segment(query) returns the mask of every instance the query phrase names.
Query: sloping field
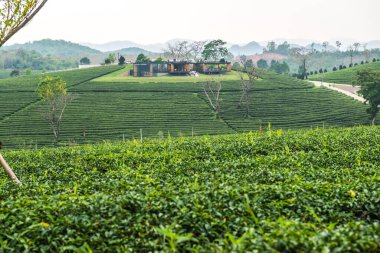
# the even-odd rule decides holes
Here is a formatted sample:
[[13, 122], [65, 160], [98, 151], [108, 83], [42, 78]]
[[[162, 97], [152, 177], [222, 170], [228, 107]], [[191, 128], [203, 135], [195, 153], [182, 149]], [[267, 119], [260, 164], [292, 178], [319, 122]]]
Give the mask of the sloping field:
[[351, 68], [340, 70], [333, 72], [324, 73], [324, 74], [313, 75], [308, 78], [311, 80], [320, 81], [332, 83], [343, 84], [355, 84], [355, 75], [356, 71], [363, 69], [369, 68], [371, 69], [380, 71], [380, 62], [376, 62], [372, 63], [355, 66]]
[[[37, 88], [41, 76], [28, 76], [24, 77], [18, 77], [14, 78], [0, 79], [0, 122], [6, 117], [23, 109], [38, 101], [39, 99], [35, 92]], [[48, 75], [59, 76], [65, 80], [68, 86], [73, 86], [115, 71], [121, 68], [118, 66], [113, 66], [111, 67], [105, 67], [90, 69], [56, 72], [45, 74]]]
[[26, 151], [7, 151], [3, 154], [23, 182], [23, 186], [16, 186], [0, 172], [0, 252], [227, 252], [379, 252], [380, 248], [380, 155], [380, 127], [360, 127], [349, 129], [327, 129], [288, 131], [273, 131], [210, 137], [178, 138], [141, 142], [108, 143], [92, 146]]
[[[268, 73], [256, 83], [252, 93], [252, 101], [249, 118], [245, 118], [243, 108], [239, 107], [241, 92], [239, 82], [231, 80], [229, 76], [225, 76], [221, 96], [222, 120], [216, 120], [204, 94], [201, 81], [192, 81], [180, 82], [181, 78], [175, 77], [165, 77], [165, 79], [139, 78], [117, 79], [125, 82], [114, 82], [115, 73], [89, 81], [93, 77], [74, 71], [72, 76], [68, 74], [69, 88], [76, 98], [68, 107], [64, 117], [62, 131], [62, 142], [67, 144], [90, 143], [105, 140], [140, 139], [142, 133], [143, 138], [174, 136], [211, 135], [250, 131], [266, 128], [269, 122], [274, 129], [367, 125], [368, 121], [365, 111], [366, 106], [347, 97], [325, 89], [315, 88], [311, 84], [282, 75]], [[43, 114], [44, 106], [37, 98], [33, 91], [37, 85], [27, 81], [19, 83], [14, 93], [9, 85], [0, 84], [7, 88], [7, 102], [2, 105], [5, 109], [0, 124], [0, 139], [9, 147], [32, 147], [53, 144], [52, 134]], [[17, 103], [18, 95], [23, 102]], [[97, 74], [102, 75], [104, 71]]]

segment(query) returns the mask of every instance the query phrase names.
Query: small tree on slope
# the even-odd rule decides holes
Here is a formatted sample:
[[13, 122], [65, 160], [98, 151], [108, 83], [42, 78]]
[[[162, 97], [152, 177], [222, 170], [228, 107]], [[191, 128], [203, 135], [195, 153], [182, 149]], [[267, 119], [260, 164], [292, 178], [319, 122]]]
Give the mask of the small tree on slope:
[[371, 125], [375, 125], [375, 120], [377, 115], [379, 111], [380, 99], [380, 72], [374, 71], [370, 69], [363, 70], [359, 70], [357, 73], [357, 83], [361, 86], [361, 90], [358, 92], [365, 98], [368, 103], [370, 107], [367, 109], [367, 113], [370, 115]]

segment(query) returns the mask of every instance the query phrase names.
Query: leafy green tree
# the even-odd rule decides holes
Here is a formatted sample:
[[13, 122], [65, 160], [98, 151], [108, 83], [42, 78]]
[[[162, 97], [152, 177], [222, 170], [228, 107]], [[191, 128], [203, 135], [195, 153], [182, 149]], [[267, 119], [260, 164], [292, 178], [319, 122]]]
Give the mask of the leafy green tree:
[[138, 55], [136, 60], [135, 63], [146, 63], [151, 62], [151, 60], [143, 54], [142, 53]]
[[91, 63], [89, 58], [88, 57], [84, 57], [80, 59], [80, 64], [83, 65], [90, 65], [90, 63]]
[[6, 42], [14, 35], [32, 20], [35, 15], [40, 11], [45, 4], [46, 4], [47, 0], [1, 0], [0, 3], [0, 47]]
[[263, 59], [260, 59], [257, 63], [257, 67], [261, 69], [267, 69], [269, 67], [267, 61]]
[[159, 57], [153, 61], [156, 63], [164, 63], [164, 61], [162, 57]]
[[67, 92], [66, 82], [59, 77], [46, 76], [40, 80], [38, 87], [36, 91], [38, 95], [47, 106], [46, 111], [46, 115], [52, 131], [54, 136], [54, 143], [57, 145], [60, 139], [63, 115], [67, 106], [71, 102], [72, 98]]
[[248, 59], [245, 63], [244, 67], [247, 68], [253, 68], [254, 66], [252, 59]]
[[277, 53], [287, 55], [289, 54], [290, 44], [286, 41], [282, 43], [283, 44], [278, 45], [277, 49], [274, 51]]
[[108, 58], [111, 63], [115, 63], [116, 59], [116, 55], [114, 53], [110, 53], [108, 56]]
[[275, 52], [277, 47], [276, 43], [274, 41], [270, 41], [269, 43], [268, 41], [267, 47], [267, 51], [270, 52]]
[[375, 120], [377, 115], [379, 111], [380, 99], [380, 72], [369, 69], [365, 69], [357, 71], [356, 75], [357, 83], [361, 86], [361, 90], [359, 92], [368, 103], [370, 107], [367, 110], [367, 112], [370, 116], [371, 125], [375, 125]]
[[125, 57], [121, 56], [120, 56], [118, 60], [118, 64], [120, 65], [124, 65], [126, 61]]
[[219, 40], [215, 40], [211, 41], [205, 45], [202, 54], [202, 58], [203, 56], [204, 60], [211, 60], [218, 61], [222, 58], [224, 58], [228, 56], [228, 50], [225, 46], [227, 43], [225, 41], [218, 39]]
[[290, 70], [289, 65], [285, 62], [280, 63], [280, 62], [273, 60], [271, 62], [270, 70], [275, 72], [279, 74], [288, 73]]
[[108, 58], [106, 58], [104, 62], [107, 66], [108, 65], [111, 64], [111, 60]]

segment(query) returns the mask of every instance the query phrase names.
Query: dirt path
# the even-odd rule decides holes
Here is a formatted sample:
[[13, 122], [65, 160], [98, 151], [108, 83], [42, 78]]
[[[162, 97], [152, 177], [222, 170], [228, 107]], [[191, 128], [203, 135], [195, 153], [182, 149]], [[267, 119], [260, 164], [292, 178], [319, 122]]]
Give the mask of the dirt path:
[[365, 101], [365, 99], [357, 94], [357, 90], [358, 91], [361, 89], [359, 87], [351, 86], [353, 85], [343, 84], [339, 84], [329, 83], [318, 81], [308, 81], [314, 84], [315, 86], [320, 87], [325, 87], [332, 90], [339, 92], [355, 99], [356, 100], [364, 103]]

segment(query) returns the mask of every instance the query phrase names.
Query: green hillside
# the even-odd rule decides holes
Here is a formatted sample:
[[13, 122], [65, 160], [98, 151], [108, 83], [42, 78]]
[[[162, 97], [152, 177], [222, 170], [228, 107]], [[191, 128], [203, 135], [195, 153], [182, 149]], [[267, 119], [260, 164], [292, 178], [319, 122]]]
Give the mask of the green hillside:
[[8, 50], [22, 49], [28, 51], [35, 51], [45, 56], [50, 55], [67, 58], [68, 57], [73, 57], [78, 58], [91, 55], [103, 55], [103, 53], [97, 50], [78, 44], [62, 40], [57, 40], [46, 39], [23, 44], [17, 44], [9, 46], [4, 47], [0, 50], [5, 50], [10, 51]]
[[[316, 88], [310, 84], [287, 76], [267, 73], [262, 80], [258, 81], [253, 90], [250, 117], [246, 118], [243, 109], [238, 106], [241, 96], [240, 85], [233, 73], [226, 76], [221, 93], [222, 120], [217, 120], [207, 101], [202, 88], [202, 81], [206, 78], [175, 77], [153, 78], [135, 78], [119, 76], [123, 71], [116, 67], [82, 70], [71, 72], [58, 72], [70, 85], [69, 89], [76, 99], [68, 106], [64, 116], [62, 131], [62, 144], [91, 143], [106, 140], [140, 139], [142, 131], [143, 138], [153, 138], [171, 136], [211, 135], [236, 133], [266, 128], [269, 123], [273, 129], [285, 129], [319, 127], [337, 127], [363, 125], [369, 124], [365, 110], [366, 106], [343, 95], [326, 89]], [[0, 106], [0, 139], [9, 147], [32, 147], [52, 144], [53, 138], [48, 124], [43, 115], [44, 104], [38, 100], [35, 91], [38, 81], [36, 77], [24, 77], [16, 79], [5, 79], [0, 82], [0, 98], [3, 102]], [[105, 76], [101, 76], [110, 71], [117, 71]]]
[[380, 155], [380, 127], [359, 127], [350, 129], [278, 131], [211, 137], [181, 138], [141, 142], [108, 143], [92, 146], [26, 151], [7, 151], [3, 154], [23, 182], [23, 186], [16, 186], [6, 178], [5, 173], [0, 173], [0, 252], [241, 252], [378, 252], [380, 228]]
[[356, 71], [363, 69], [369, 68], [380, 71], [380, 62], [375, 62], [373, 63], [365, 64], [352, 67], [347, 69], [335, 71], [336, 72], [330, 72], [322, 74], [315, 75], [309, 76], [309, 80], [322, 81], [331, 83], [344, 84], [355, 84], [355, 75]]

